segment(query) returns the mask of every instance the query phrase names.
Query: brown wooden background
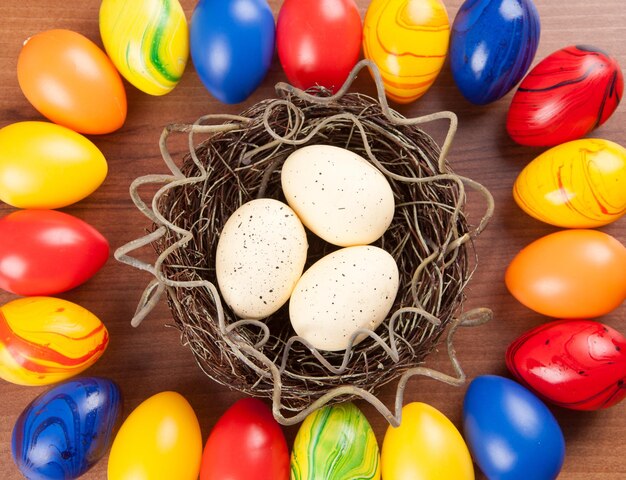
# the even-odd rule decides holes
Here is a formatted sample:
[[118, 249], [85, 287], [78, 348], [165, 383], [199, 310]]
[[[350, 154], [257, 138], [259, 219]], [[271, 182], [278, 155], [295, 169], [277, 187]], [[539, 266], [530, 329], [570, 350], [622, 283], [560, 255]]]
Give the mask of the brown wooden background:
[[[510, 191], [517, 173], [541, 151], [516, 145], [507, 137], [504, 126], [511, 95], [492, 105], [480, 108], [467, 103], [456, 90], [447, 65], [433, 88], [418, 103], [398, 109], [411, 117], [444, 109], [458, 113], [460, 122], [459, 132], [449, 157], [455, 171], [484, 183], [495, 196], [497, 207], [495, 218], [476, 244], [480, 264], [468, 290], [468, 307], [485, 306], [492, 308], [496, 317], [490, 325], [457, 334], [457, 351], [469, 378], [486, 373], [506, 374], [503, 356], [507, 345], [521, 333], [546, 320], [517, 303], [506, 291], [503, 280], [504, 270], [516, 252], [535, 239], [555, 230], [524, 215], [514, 203]], [[112, 258], [90, 282], [61, 296], [84, 306], [103, 319], [112, 337], [106, 354], [86, 373], [109, 377], [121, 384], [127, 414], [147, 397], [164, 390], [177, 390], [189, 400], [197, 412], [205, 439], [219, 416], [241, 395], [218, 385], [202, 375], [188, 350], [180, 345], [177, 331], [164, 327], [171, 319], [164, 303], [136, 330], [129, 325], [141, 292], [150, 277], [118, 263]], [[89, 198], [65, 210], [91, 223], [109, 239], [112, 250], [143, 233], [149, 222], [133, 207], [128, 194], [129, 183], [138, 175], [166, 172], [156, 143], [165, 124], [176, 122], [191, 122], [205, 113], [236, 113], [260, 99], [273, 96], [273, 84], [286, 79], [276, 58], [269, 74], [254, 96], [241, 105], [225, 106], [214, 100], [201, 84], [190, 62], [181, 84], [167, 97], [151, 97], [127, 85], [129, 112], [125, 127], [113, 134], [92, 138], [109, 161], [109, 175], [102, 187]], [[15, 67], [22, 42], [30, 35], [55, 27], [76, 30], [101, 45], [98, 29], [99, 0], [0, 0], [0, 127], [19, 121], [42, 119], [19, 91]], [[606, 411], [587, 413], [553, 409], [563, 429], [568, 446], [561, 480], [626, 479], [626, 402]], [[592, 44], [615, 55], [622, 66], [626, 65], [626, 10], [623, 0], [535, 0], [543, 22], [541, 40], [535, 63], [557, 49], [572, 44]], [[21, 478], [10, 457], [10, 435], [19, 412], [45, 388], [22, 387], [0, 381], [0, 479]], [[441, 410], [459, 426], [464, 388], [457, 389], [425, 379], [411, 381], [405, 401], [424, 401]], [[593, 134], [626, 145], [626, 105], [622, 104], [607, 124]], [[626, 311], [624, 305], [601, 320], [626, 333]], [[385, 421], [372, 408], [363, 407], [381, 443], [386, 429]], [[626, 242], [626, 218], [603, 230]], [[106, 479], [106, 457], [83, 478]], [[446, 356], [438, 353], [430, 359], [427, 365], [450, 372]], [[373, 94], [373, 84], [367, 75], [362, 75], [355, 88]], [[451, 20], [463, 0], [445, 0]], [[428, 128], [439, 142], [443, 139], [443, 125]], [[181, 0], [189, 20], [195, 1]], [[388, 388], [380, 397], [390, 405], [393, 391]], [[14, 299], [12, 295], [0, 291], [0, 304]], [[469, 208], [471, 218], [477, 221], [480, 205]], [[363, 17], [369, 0], [357, 0]], [[297, 428], [287, 428], [286, 435], [290, 444]], [[282, 1], [270, 0], [275, 15]], [[0, 204], [0, 216], [9, 213], [12, 209]]]

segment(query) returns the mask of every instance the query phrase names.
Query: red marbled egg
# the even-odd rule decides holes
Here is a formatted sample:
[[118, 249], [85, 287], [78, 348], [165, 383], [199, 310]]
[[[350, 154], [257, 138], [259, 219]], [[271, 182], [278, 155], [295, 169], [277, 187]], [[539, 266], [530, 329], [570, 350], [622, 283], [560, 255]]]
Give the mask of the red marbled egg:
[[576, 410], [595, 410], [609, 407], [618, 403], [626, 396], [626, 339], [618, 332], [612, 328], [592, 320], [560, 320], [541, 325], [523, 334], [509, 346], [506, 352], [506, 364], [512, 374], [546, 400], [556, 405]]
[[507, 130], [512, 139], [521, 145], [536, 146], [552, 146], [580, 138], [605, 122], [614, 112], [621, 100], [624, 84], [622, 72], [615, 58], [592, 46], [570, 46], [554, 52], [536, 65], [523, 81], [514, 96], [508, 113]]

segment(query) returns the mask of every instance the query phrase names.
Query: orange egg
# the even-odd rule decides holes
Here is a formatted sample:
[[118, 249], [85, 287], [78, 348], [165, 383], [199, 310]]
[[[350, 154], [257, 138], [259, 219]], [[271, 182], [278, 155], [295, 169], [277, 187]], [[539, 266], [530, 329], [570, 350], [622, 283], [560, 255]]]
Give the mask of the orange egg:
[[30, 37], [24, 44], [18, 59], [17, 70], [19, 84], [25, 96], [37, 110], [52, 121], [81, 133], [90, 134], [105, 134], [119, 129], [125, 121], [127, 110], [126, 94], [120, 75], [104, 52], [94, 43], [82, 35], [68, 30], [49, 30]]
[[564, 230], [543, 237], [530, 244], [513, 259], [506, 272], [505, 279], [507, 287], [515, 298], [528, 307], [544, 315], [560, 318], [589, 318], [604, 315], [619, 306], [626, 297], [626, 249], [622, 243], [608, 234], [594, 230]]

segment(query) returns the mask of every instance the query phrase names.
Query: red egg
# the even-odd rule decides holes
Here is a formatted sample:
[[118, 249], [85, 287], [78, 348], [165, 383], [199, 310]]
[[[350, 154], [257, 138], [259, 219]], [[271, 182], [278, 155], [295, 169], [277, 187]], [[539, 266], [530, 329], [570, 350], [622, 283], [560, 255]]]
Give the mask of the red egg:
[[362, 24], [358, 8], [353, 0], [286, 0], [280, 10], [277, 22], [277, 48], [280, 61], [289, 80], [294, 86], [304, 89], [317, 85], [321, 85], [335, 91], [341, 87], [359, 59], [362, 34]]
[[552, 146], [580, 138], [606, 121], [616, 109], [621, 99], [624, 86], [623, 76], [620, 67], [615, 58], [594, 47], [588, 46], [571, 46], [554, 52], [539, 63], [522, 82], [512, 100], [507, 119], [507, 129], [512, 139], [518, 143], [531, 146]]
[[626, 339], [618, 332], [612, 328], [592, 320], [561, 320], [538, 326], [521, 336], [510, 345], [506, 352], [506, 364], [511, 373], [545, 399], [556, 405], [577, 410], [595, 410], [609, 407], [618, 403], [626, 396]]
[[268, 407], [258, 399], [248, 398], [236, 402], [217, 422], [208, 439], [204, 450], [201, 467], [200, 480], [289, 480], [290, 459], [287, 445], [280, 426], [273, 417]]
[[71, 289], [83, 283], [93, 276], [105, 263], [109, 254], [109, 245], [106, 239], [95, 229], [80, 219], [58, 211], [50, 210], [19, 210], [0, 219], [0, 288], [19, 295], [30, 296], [39, 295], [43, 296], [57, 294]]

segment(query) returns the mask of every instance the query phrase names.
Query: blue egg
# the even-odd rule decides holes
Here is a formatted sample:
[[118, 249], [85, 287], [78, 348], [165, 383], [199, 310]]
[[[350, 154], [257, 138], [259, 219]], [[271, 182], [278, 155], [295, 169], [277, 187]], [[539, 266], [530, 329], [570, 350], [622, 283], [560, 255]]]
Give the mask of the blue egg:
[[540, 21], [538, 12], [532, 0], [466, 0], [458, 12], [452, 27], [450, 50], [450, 61], [453, 77], [462, 94], [472, 103], [481, 105], [490, 103], [506, 95], [524, 76], [531, 65], [536, 53], [540, 36]]
[[105, 378], [86, 377], [65, 382], [56, 386], [34, 399], [19, 416], [13, 430], [12, 439], [12, 452], [14, 461], [24, 476], [31, 480], [75, 479], [92, 467], [109, 449], [121, 420], [122, 410], [122, 402], [119, 387], [113, 382]]
[[224, 103], [232, 104], [241, 102], [248, 98], [266, 76], [273, 58], [275, 42], [275, 24], [272, 12], [266, 0], [200, 0], [192, 15], [190, 30], [190, 51], [193, 63], [202, 82], [212, 95]]
[[499, 376], [486, 375], [478, 377], [468, 387], [463, 406], [463, 420], [465, 437], [475, 462], [490, 480], [552, 480], [556, 479], [563, 465], [565, 453], [565, 444], [562, 432], [556, 420], [548, 408], [530, 391], [513, 381]]

